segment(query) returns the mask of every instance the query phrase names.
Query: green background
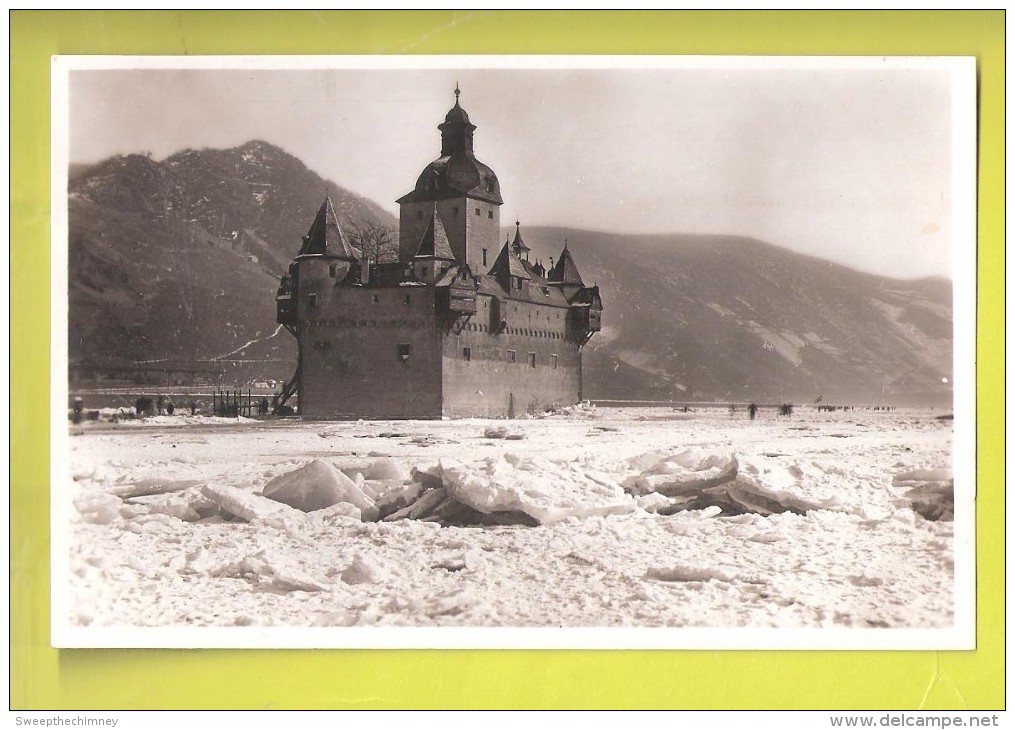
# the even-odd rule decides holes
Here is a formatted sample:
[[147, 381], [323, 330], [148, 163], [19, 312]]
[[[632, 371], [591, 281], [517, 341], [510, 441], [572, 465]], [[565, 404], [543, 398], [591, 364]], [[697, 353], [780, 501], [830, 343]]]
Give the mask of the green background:
[[[10, 15], [11, 255], [11, 481], [10, 586], [11, 630], [11, 709], [259, 708], [718, 708], [995, 709], [1004, 707], [1004, 350], [1004, 11], [689, 11], [611, 12], [428, 11], [424, 12], [13, 11]], [[50, 56], [57, 54], [434, 54], [513, 54], [967, 55], [978, 57], [980, 103], [977, 385], [978, 424], [977, 581], [977, 650], [964, 652], [586, 651], [395, 651], [55, 650], [49, 647], [49, 572], [48, 441]]]

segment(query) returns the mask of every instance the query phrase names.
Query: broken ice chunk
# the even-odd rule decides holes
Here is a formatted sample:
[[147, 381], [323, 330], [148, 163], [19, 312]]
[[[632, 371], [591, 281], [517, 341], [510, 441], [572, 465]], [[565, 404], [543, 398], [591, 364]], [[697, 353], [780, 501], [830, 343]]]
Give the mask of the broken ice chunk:
[[637, 510], [634, 500], [617, 485], [591, 478], [576, 465], [506, 454], [500, 457], [486, 459], [476, 465], [468, 465], [452, 460], [442, 461], [441, 468], [443, 480], [449, 495], [457, 501], [479, 512], [487, 514], [498, 512], [523, 512], [543, 525], [574, 517], [629, 513]]
[[222, 510], [247, 522], [259, 518], [263, 519], [273, 515], [294, 513], [299, 514], [296, 510], [282, 503], [227, 485], [207, 484], [202, 489], [202, 493], [210, 499], [216, 502]]
[[120, 517], [121, 500], [114, 496], [103, 493], [91, 493], [82, 495], [74, 499], [75, 507], [81, 515], [83, 520], [95, 524], [108, 524]]
[[349, 502], [360, 509], [365, 521], [375, 521], [378, 516], [375, 504], [354, 481], [328, 463], [319, 460], [315, 460], [295, 470], [272, 479], [264, 488], [262, 496], [305, 512], [310, 512], [328, 507], [340, 502]]

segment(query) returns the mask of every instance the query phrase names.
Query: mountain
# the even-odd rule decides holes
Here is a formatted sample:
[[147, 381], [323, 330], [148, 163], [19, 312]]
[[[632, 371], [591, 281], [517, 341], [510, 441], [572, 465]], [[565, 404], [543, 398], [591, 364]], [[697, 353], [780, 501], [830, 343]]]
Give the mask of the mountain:
[[[565, 237], [587, 284], [599, 284], [604, 302], [603, 330], [586, 349], [587, 389], [600, 398], [635, 398], [639, 392], [676, 400], [757, 400], [761, 402], [857, 402], [929, 404], [950, 404], [952, 372], [951, 282], [944, 279], [900, 280], [869, 274], [745, 237], [693, 235], [623, 235], [559, 228], [527, 228], [524, 240], [543, 258], [558, 252]], [[628, 377], [611, 378], [609, 372], [626, 372]]]
[[238, 358], [283, 360], [263, 377], [288, 377], [295, 361], [295, 345], [290, 335], [276, 327], [274, 297], [280, 275], [286, 270], [325, 195], [330, 194], [344, 226], [360, 223], [398, 227], [394, 218], [380, 206], [319, 177], [295, 157], [265, 142], [253, 141], [235, 149], [184, 150], [160, 162], [141, 155], [118, 156], [88, 167], [77, 166], [69, 183], [69, 244], [70, 362], [175, 359], [190, 360], [220, 357], [257, 340], [235, 354]]
[[[603, 328], [585, 350], [584, 394], [599, 399], [741, 400], [808, 403], [822, 397], [824, 402], [946, 404], [951, 398], [951, 283], [940, 279], [910, 281], [874, 276], [748, 238], [727, 236], [627, 235], [549, 227], [525, 228], [525, 240], [543, 260], [558, 254], [565, 238], [587, 284], [599, 284], [604, 302]], [[93, 165], [76, 167], [69, 185], [70, 356], [72, 363], [150, 360], [203, 360], [227, 356], [240, 383], [252, 372], [260, 377], [287, 378], [296, 363], [293, 338], [275, 325], [274, 292], [327, 190], [347, 231], [356, 223], [397, 228], [396, 220], [380, 206], [319, 177], [295, 157], [267, 143], [256, 141], [228, 150], [185, 150], [159, 162], [141, 155], [118, 156]], [[246, 369], [235, 360], [257, 361]]]

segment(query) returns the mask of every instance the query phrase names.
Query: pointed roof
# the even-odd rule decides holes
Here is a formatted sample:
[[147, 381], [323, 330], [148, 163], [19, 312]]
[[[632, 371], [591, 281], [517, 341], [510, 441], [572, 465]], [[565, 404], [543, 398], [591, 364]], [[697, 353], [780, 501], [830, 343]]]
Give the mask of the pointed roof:
[[547, 278], [549, 282], [570, 285], [584, 286], [581, 276], [567, 246], [567, 242], [565, 238], [564, 248], [558, 260], [548, 273]]
[[446, 231], [435, 206], [429, 223], [422, 236], [415, 255], [416, 258], [432, 258], [453, 261], [454, 257]]
[[511, 244], [506, 242], [497, 258], [489, 271], [490, 274], [498, 278], [502, 275], [517, 277], [528, 280], [532, 279], [523, 264], [523, 263], [511, 250]]
[[303, 241], [303, 245], [299, 255], [318, 254], [355, 261], [360, 258], [360, 252], [348, 242], [341, 229], [330, 195], [327, 195]]
[[527, 254], [531, 249], [524, 242], [520, 234], [520, 222], [516, 220], [516, 230], [514, 239], [511, 245], [515, 255], [520, 257], [524, 254]]

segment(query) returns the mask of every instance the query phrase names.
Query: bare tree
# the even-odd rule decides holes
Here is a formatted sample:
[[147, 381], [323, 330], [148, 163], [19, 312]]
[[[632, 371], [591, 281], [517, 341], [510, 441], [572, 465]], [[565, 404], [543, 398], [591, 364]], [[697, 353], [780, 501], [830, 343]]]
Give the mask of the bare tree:
[[356, 220], [349, 223], [346, 230], [350, 243], [358, 249], [362, 255], [367, 256], [373, 261], [382, 263], [396, 261], [398, 256], [398, 238], [395, 229], [389, 225], [362, 220]]

